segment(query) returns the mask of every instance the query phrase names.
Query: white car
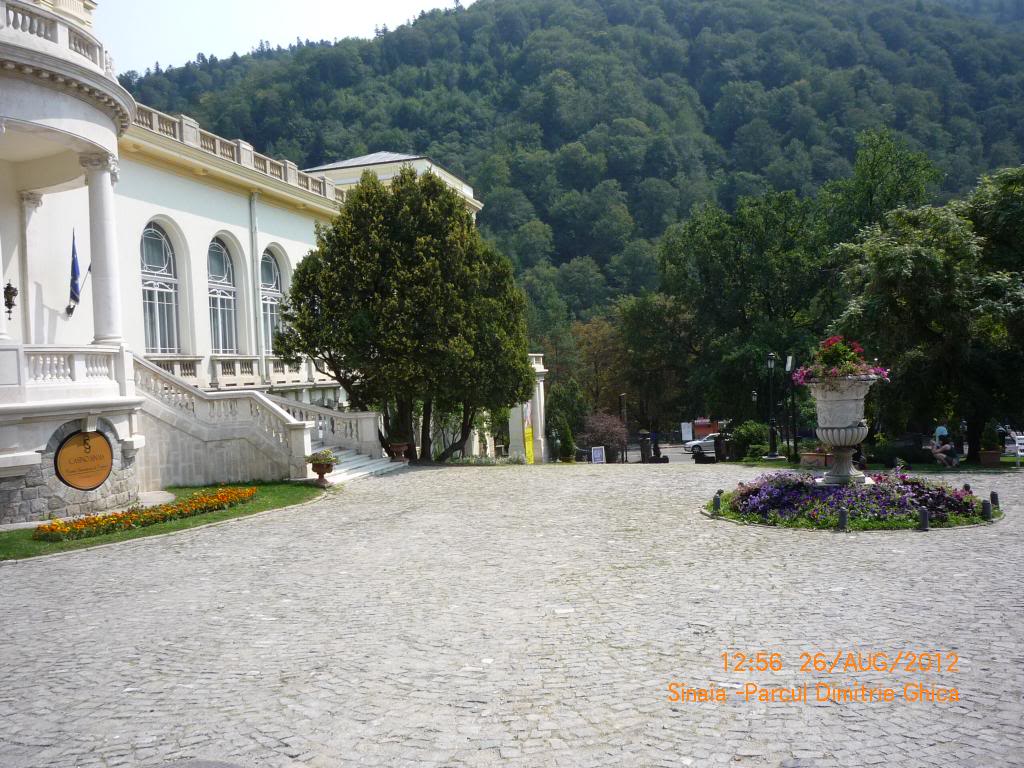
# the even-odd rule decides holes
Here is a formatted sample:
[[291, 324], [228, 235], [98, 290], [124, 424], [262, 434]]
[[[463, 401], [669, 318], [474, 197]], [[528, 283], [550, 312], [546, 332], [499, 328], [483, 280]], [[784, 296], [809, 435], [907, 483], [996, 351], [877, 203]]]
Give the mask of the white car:
[[712, 433], [700, 439], [686, 442], [683, 447], [685, 452], [690, 453], [705, 453], [714, 454], [715, 451], [714, 444], [715, 439], [719, 436], [719, 433]]

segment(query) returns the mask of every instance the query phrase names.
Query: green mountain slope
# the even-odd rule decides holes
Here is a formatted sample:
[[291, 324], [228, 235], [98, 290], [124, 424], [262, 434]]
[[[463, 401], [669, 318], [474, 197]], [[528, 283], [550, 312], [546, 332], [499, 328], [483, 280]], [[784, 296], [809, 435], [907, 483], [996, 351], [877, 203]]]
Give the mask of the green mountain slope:
[[[139, 100], [165, 111], [189, 113], [219, 135], [244, 137], [263, 152], [290, 157], [304, 167], [380, 149], [424, 153], [472, 182], [486, 205], [480, 223], [525, 271], [554, 285], [578, 315], [617, 292], [634, 292], [655, 282], [652, 241], [700, 200], [714, 199], [731, 208], [738, 196], [774, 187], [806, 193], [849, 172], [858, 131], [887, 125], [930, 156], [944, 170], [943, 193], [961, 193], [984, 171], [1024, 160], [1024, 48], [1014, 27], [966, 17], [943, 3], [906, 0], [480, 0], [467, 9], [436, 11], [375, 39], [299, 45], [220, 60], [203, 57], [183, 67], [121, 78]], [[947, 0], [970, 12], [987, 15], [993, 0]]]

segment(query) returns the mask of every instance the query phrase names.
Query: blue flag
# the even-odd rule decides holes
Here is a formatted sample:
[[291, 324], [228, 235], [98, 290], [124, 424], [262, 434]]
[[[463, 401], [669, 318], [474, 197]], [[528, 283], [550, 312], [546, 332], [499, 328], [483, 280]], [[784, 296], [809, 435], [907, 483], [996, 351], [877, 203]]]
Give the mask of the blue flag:
[[77, 305], [80, 301], [81, 296], [80, 291], [80, 272], [74, 230], [73, 237], [71, 261], [70, 298], [71, 305]]

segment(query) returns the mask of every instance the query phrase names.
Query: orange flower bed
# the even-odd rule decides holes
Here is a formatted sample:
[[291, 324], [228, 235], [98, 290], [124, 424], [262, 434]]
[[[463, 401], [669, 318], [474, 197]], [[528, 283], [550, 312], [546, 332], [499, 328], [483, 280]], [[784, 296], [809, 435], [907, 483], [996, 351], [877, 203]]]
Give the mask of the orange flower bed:
[[199, 492], [188, 498], [146, 509], [134, 508], [118, 513], [94, 515], [64, 520], [57, 520], [37, 527], [33, 535], [34, 540], [57, 541], [79, 539], [143, 527], [225, 509], [252, 499], [257, 493], [257, 488], [220, 488], [213, 492]]

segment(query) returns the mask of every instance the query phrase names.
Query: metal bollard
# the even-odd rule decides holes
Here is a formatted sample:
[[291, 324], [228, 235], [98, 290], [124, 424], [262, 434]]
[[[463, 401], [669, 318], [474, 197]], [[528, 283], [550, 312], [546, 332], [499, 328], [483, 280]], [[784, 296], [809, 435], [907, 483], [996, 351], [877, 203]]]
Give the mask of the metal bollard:
[[990, 498], [992, 507], [996, 510], [1000, 509], [1000, 505], [999, 496], [995, 490], [990, 493]]
[[845, 508], [841, 508], [839, 513], [838, 530], [842, 531], [846, 531], [848, 527], [848, 512]]
[[993, 517], [993, 504], [987, 500], [982, 501], [982, 516], [983, 520], [987, 521], [991, 521]]
[[923, 531], [928, 531], [930, 523], [930, 511], [927, 507], [923, 507], [919, 513], [919, 526], [918, 530]]

